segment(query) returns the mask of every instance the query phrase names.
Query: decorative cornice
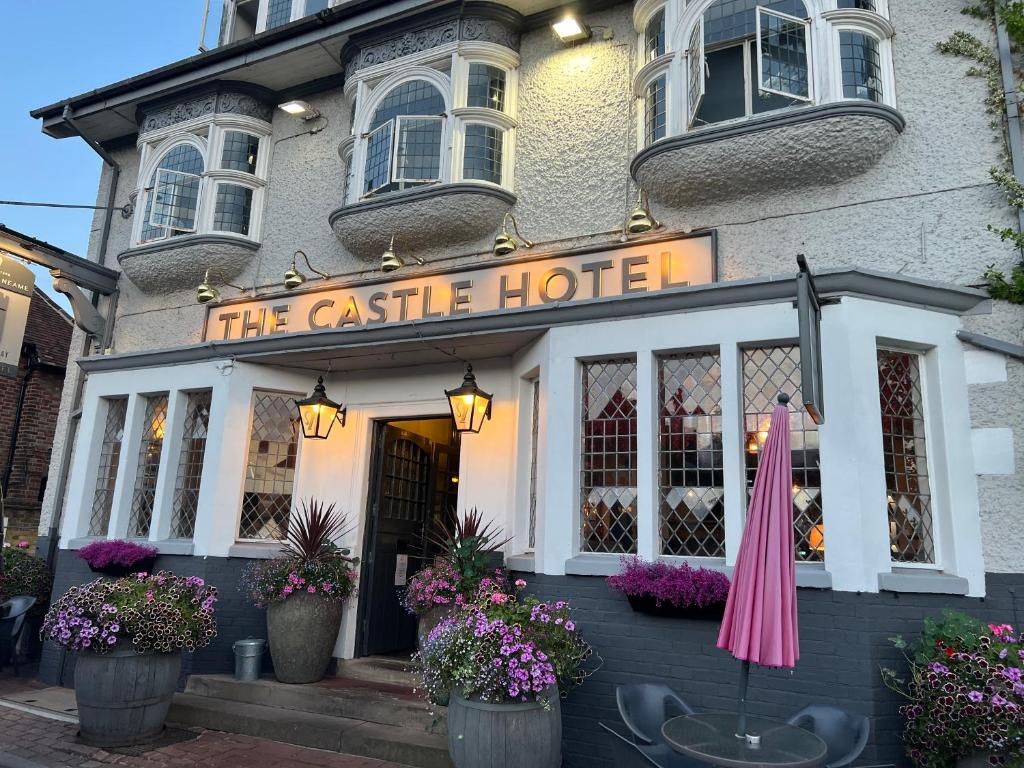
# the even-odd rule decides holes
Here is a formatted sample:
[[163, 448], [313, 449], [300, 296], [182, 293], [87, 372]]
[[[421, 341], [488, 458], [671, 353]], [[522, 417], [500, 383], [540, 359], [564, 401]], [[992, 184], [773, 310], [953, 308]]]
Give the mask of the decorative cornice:
[[345, 66], [346, 78], [358, 71], [456, 42], [485, 42], [499, 45], [518, 52], [523, 21], [521, 16], [504, 8], [482, 4], [468, 4], [459, 15], [438, 21], [436, 17], [425, 24], [421, 21], [418, 27], [412, 24], [402, 28], [392, 28], [386, 36], [353, 40], [342, 51]]
[[180, 123], [216, 114], [235, 114], [258, 119], [267, 123], [271, 122], [274, 106], [272, 95], [263, 89], [240, 83], [219, 82], [198, 92], [178, 96], [173, 100], [141, 105], [137, 117], [140, 129], [140, 136]]

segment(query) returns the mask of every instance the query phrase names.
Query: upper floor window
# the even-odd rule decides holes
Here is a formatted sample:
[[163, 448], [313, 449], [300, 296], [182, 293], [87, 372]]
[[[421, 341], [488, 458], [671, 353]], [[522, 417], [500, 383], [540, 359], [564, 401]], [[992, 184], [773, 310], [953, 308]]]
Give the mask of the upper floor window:
[[642, 39], [640, 71], [635, 86], [637, 97], [645, 100], [643, 135], [645, 145], [668, 136], [718, 123], [746, 119], [769, 112], [854, 98], [892, 104], [891, 26], [884, 15], [884, 4], [871, 0], [840, 0], [837, 8], [825, 0], [700, 0], [688, 3], [670, 0], [651, 11], [649, 4], [635, 20]]
[[259, 31], [271, 30], [284, 25], [290, 22], [316, 13], [329, 7], [330, 0], [261, 0], [260, 16], [263, 20], [262, 24], [258, 23]]
[[150, 138], [143, 144], [134, 243], [141, 244], [197, 233], [227, 233], [258, 241], [267, 164], [263, 149], [270, 126], [251, 118], [223, 118], [223, 124], [207, 122], [202, 126]]
[[341, 154], [345, 167], [345, 203], [352, 204], [364, 198], [432, 184], [472, 180], [512, 188], [511, 155], [514, 145], [518, 55], [509, 50], [479, 42], [471, 54], [460, 51], [440, 51], [436, 60], [428, 65], [398, 67], [394, 62], [358, 71], [346, 87], [355, 103], [352, 137], [342, 145]]

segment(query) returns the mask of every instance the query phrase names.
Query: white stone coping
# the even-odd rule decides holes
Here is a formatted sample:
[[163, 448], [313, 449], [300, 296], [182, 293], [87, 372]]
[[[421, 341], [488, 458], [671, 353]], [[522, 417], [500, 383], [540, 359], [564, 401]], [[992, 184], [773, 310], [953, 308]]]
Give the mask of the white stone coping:
[[533, 552], [529, 552], [516, 555], [506, 556], [505, 561], [505, 566], [507, 570], [516, 572], [531, 573], [535, 573], [535, 556]]
[[928, 571], [907, 569], [878, 574], [879, 591], [930, 594], [968, 595], [969, 583], [966, 579], [937, 571]]
[[233, 557], [251, 559], [273, 559], [279, 556], [281, 552], [281, 543], [276, 541], [271, 543], [241, 542], [231, 545], [228, 550], [228, 557]]

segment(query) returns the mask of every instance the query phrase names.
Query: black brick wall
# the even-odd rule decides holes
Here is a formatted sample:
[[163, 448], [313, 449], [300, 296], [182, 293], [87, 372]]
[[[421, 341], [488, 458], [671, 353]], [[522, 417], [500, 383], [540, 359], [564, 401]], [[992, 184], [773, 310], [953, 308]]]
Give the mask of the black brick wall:
[[[183, 657], [183, 678], [190, 673], [219, 673], [232, 672], [234, 668], [232, 645], [235, 640], [248, 637], [266, 638], [265, 611], [251, 606], [239, 589], [239, 580], [243, 569], [251, 560], [240, 558], [228, 558], [177, 556], [159, 556], [155, 569], [172, 571], [177, 574], [199, 576], [220, 591], [217, 609], [218, 635], [209, 646]], [[39, 674], [44, 683], [72, 686], [74, 682], [73, 672], [75, 656], [50, 643], [44, 643]], [[97, 577], [73, 551], [58, 550], [53, 596], [60, 596], [71, 586], [89, 582]], [[268, 654], [264, 654], [265, 672], [273, 671]]]
[[[996, 623], [1008, 622], [1020, 627], [1024, 610], [1024, 574], [987, 576], [987, 599], [911, 594], [863, 594], [801, 589], [798, 595], [801, 657], [795, 671], [752, 668], [748, 698], [751, 714], [781, 718], [811, 703], [830, 703], [871, 717], [873, 736], [858, 765], [906, 765], [900, 738], [899, 698], [880, 683], [879, 666], [899, 666], [901, 658], [888, 639], [897, 634], [913, 637], [919, 632], [924, 618], [950, 607]], [[612, 767], [605, 738], [597, 723], [620, 723], [614, 692], [618, 685], [654, 679], [671, 685], [695, 710], [735, 711], [740, 663], [716, 647], [719, 622], [655, 618], [632, 612], [624, 597], [608, 588], [603, 578], [522, 574], [535, 594], [544, 600], [569, 599], [574, 607], [578, 625], [602, 659], [602, 667], [563, 703], [565, 765], [582, 768]]]

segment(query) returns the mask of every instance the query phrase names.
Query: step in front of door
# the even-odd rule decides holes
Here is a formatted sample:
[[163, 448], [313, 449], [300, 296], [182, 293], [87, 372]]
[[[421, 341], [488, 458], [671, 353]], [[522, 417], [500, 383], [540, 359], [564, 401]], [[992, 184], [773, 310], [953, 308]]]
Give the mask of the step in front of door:
[[232, 733], [239, 733], [291, 744], [346, 754], [375, 758], [417, 768], [452, 768], [445, 736], [427, 733], [417, 729], [384, 724], [358, 719], [285, 709], [188, 693], [175, 694], [168, 720], [172, 723]]

